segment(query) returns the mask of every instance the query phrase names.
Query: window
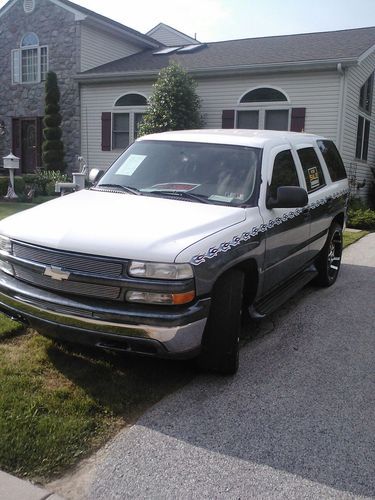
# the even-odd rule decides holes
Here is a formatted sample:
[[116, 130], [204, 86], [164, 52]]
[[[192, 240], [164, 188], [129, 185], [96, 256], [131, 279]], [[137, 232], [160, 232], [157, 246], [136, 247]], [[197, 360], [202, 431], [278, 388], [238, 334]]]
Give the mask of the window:
[[137, 138], [139, 125], [142, 120], [147, 104], [147, 99], [143, 95], [136, 93], [130, 93], [122, 96], [115, 101], [115, 110], [112, 114], [112, 149], [125, 149]]
[[371, 114], [372, 103], [373, 91], [373, 86], [374, 74], [372, 74], [367, 80], [361, 88], [360, 90], [360, 94], [359, 105], [360, 109], [366, 112], [367, 114]]
[[36, 83], [45, 80], [48, 69], [48, 50], [47, 46], [40, 46], [38, 36], [34, 33], [30, 32], [30, 33], [25, 34], [21, 41], [20, 49], [12, 50], [12, 55], [11, 59], [12, 67], [12, 83]]
[[277, 195], [277, 191], [278, 187], [283, 186], [300, 186], [300, 185], [296, 168], [291, 151], [290, 150], [286, 150], [277, 154], [275, 158], [272, 177], [271, 184], [269, 187], [269, 194], [272, 198], [276, 199]]
[[355, 155], [357, 159], [367, 161], [368, 151], [369, 136], [370, 126], [370, 121], [359, 115], [358, 120], [357, 132], [356, 147], [356, 151]]
[[332, 141], [322, 140], [318, 140], [317, 144], [321, 152], [328, 169], [331, 179], [334, 182], [343, 179], [347, 177], [345, 168], [343, 162], [339, 153], [335, 145]]
[[304, 148], [298, 150], [298, 154], [303, 170], [306, 182], [307, 189], [308, 193], [318, 190], [326, 184], [325, 181], [323, 172], [317, 155], [314, 148]]
[[289, 130], [289, 123], [290, 109], [288, 104], [288, 100], [285, 94], [275, 88], [261, 87], [246, 93], [240, 100], [237, 112], [237, 128], [254, 129], [281, 130]]

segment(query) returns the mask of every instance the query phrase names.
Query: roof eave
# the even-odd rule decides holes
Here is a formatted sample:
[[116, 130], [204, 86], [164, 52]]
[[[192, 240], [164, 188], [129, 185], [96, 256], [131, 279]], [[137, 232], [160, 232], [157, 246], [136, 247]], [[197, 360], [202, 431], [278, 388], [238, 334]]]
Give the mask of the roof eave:
[[[285, 62], [281, 63], [233, 66], [187, 69], [190, 75], [195, 76], [206, 76], [223, 75], [237, 73], [251, 73], [249, 74], [262, 73], [279, 72], [287, 70], [289, 71], [316, 70], [336, 70], [338, 63], [343, 67], [348, 67], [358, 64], [358, 59], [349, 58], [341, 58], [343, 59], [312, 61]], [[121, 72], [101, 73], [79, 74], [74, 77], [79, 83], [85, 83], [89, 82], [94, 83], [108, 81], [142, 79], [149, 79], [158, 75], [161, 69], [153, 70], [145, 70]]]

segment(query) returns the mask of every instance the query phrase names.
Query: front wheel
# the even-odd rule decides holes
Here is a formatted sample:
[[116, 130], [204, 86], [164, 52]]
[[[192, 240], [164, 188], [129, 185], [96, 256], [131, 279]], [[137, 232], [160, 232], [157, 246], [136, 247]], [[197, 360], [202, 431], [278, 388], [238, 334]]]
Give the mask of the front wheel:
[[342, 250], [342, 227], [336, 223], [331, 226], [326, 243], [318, 259], [316, 264], [318, 272], [318, 275], [316, 280], [319, 285], [326, 287], [333, 285], [337, 278], [341, 264]]
[[202, 350], [198, 360], [198, 364], [202, 369], [226, 375], [231, 375], [237, 372], [239, 364], [239, 351], [242, 303], [244, 283], [244, 275], [242, 271], [234, 269], [226, 272], [219, 278], [214, 286], [211, 299], [210, 311], [202, 341]]

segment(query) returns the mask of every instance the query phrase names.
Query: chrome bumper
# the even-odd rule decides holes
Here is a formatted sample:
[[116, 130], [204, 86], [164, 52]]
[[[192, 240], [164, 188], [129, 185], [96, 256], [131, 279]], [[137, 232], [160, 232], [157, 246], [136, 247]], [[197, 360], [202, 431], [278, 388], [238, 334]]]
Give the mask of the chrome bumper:
[[[164, 350], [166, 355], [179, 354], [199, 349], [208, 314], [209, 299], [203, 300], [191, 307], [181, 315], [181, 324], [177, 324], [179, 316], [172, 307], [165, 315], [160, 314], [160, 308], [157, 314], [144, 313], [136, 308], [120, 309], [118, 305], [114, 307], [97, 307], [87, 302], [78, 302], [70, 298], [66, 298], [31, 286], [1, 273], [0, 280], [0, 310], [9, 316], [28, 323], [42, 333], [52, 329], [69, 332], [77, 331], [77, 335], [71, 332], [69, 340], [79, 342], [79, 338], [84, 339], [84, 343], [88, 343], [105, 347], [107, 337], [111, 342], [114, 338], [118, 344], [137, 345], [131, 340], [141, 339], [145, 342], [149, 341], [161, 343], [161, 350], [154, 354], [159, 355]], [[46, 336], [60, 337], [54, 333]], [[135, 347], [131, 351], [138, 352]]]

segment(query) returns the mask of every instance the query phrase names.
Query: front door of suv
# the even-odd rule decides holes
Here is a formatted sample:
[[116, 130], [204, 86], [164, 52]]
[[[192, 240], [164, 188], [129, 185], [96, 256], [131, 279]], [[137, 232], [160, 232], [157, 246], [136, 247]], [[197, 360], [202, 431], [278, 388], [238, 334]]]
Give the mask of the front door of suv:
[[283, 146], [278, 146], [271, 150], [268, 163], [272, 167], [267, 176], [267, 183], [263, 182], [260, 203], [260, 209], [266, 227], [265, 235], [266, 249], [263, 268], [264, 276], [262, 294], [265, 294], [278, 286], [302, 268], [308, 262], [308, 247], [310, 230], [309, 226], [310, 216], [307, 208], [277, 208], [267, 209], [266, 202], [268, 196], [276, 197], [277, 188], [281, 186], [297, 186], [304, 187], [301, 169], [297, 167], [292, 150]]

